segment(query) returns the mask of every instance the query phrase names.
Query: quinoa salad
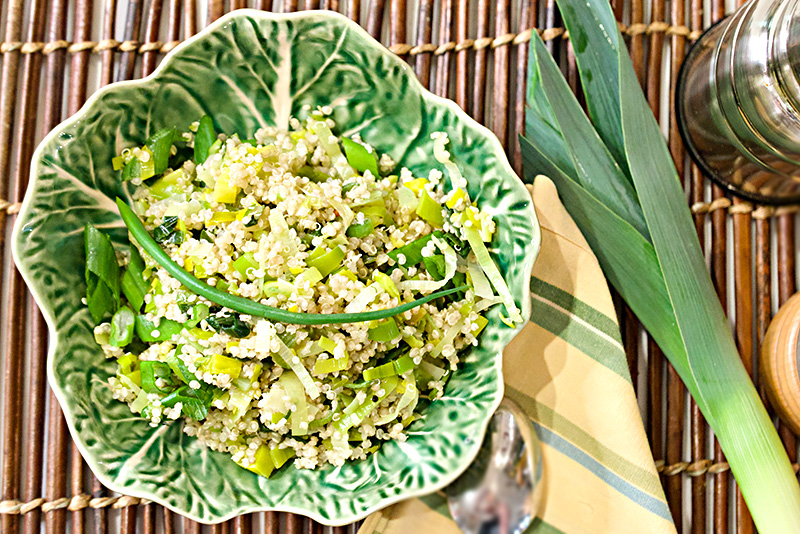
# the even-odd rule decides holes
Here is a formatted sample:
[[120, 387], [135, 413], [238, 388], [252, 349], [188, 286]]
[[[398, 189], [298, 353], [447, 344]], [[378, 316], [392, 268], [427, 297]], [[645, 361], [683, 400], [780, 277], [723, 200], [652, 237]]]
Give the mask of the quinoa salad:
[[448, 136], [434, 133], [429, 173], [418, 177], [355, 137], [338, 136], [329, 109], [305, 110], [305, 120], [291, 119], [289, 129], [263, 128], [251, 140], [216, 132], [212, 118], [204, 116], [184, 133], [171, 128], [157, 132], [141, 146], [126, 149], [112, 162], [131, 194], [127, 201], [116, 200], [129, 233], [130, 246], [115, 248], [106, 234], [91, 226], [86, 226], [86, 303], [95, 325], [94, 334], [106, 357], [117, 361], [117, 372], [108, 382], [114, 397], [155, 426], [182, 420], [184, 432], [214, 450], [226, 453], [241, 467], [266, 477], [289, 462], [303, 470], [367, 458], [387, 440], [406, 440], [406, 428], [444, 393], [449, 375], [457, 372], [464, 351], [478, 342], [489, 306], [502, 305], [501, 318], [509, 327], [523, 319], [490, 253], [495, 224], [491, 216], [470, 200], [465, 181], [447, 149]]

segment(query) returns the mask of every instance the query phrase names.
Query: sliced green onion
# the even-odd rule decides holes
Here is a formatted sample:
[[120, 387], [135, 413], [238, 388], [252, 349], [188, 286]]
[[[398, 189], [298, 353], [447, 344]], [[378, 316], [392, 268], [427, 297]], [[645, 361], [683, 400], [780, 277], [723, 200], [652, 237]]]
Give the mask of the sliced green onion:
[[272, 307], [221, 291], [201, 281], [176, 264], [169, 256], [151, 237], [139, 218], [119, 197], [116, 202], [123, 220], [133, 237], [151, 257], [189, 290], [219, 305], [250, 315], [290, 324], [312, 325], [356, 323], [382, 319], [394, 316], [417, 307], [430, 301], [469, 288], [464, 286], [436, 292], [416, 300], [391, 308], [360, 313], [324, 314], [308, 314], [288, 311], [278, 308]]
[[346, 137], [342, 137], [342, 143], [348, 163], [357, 171], [362, 174], [368, 170], [376, 179], [380, 177], [378, 167], [378, 160], [376, 152], [357, 142]]
[[494, 261], [492, 259], [480, 235], [476, 229], [472, 228], [463, 228], [469, 244], [479, 264], [501, 298], [513, 322], [520, 323], [523, 319], [511, 293]]
[[128, 307], [124, 306], [119, 308], [112, 318], [109, 344], [116, 347], [123, 347], [129, 344], [133, 338], [135, 319], [134, 313]]
[[198, 165], [204, 163], [210, 154], [210, 146], [217, 141], [217, 134], [214, 128], [213, 121], [210, 116], [205, 115], [200, 119], [194, 141], [194, 157], [195, 161]]

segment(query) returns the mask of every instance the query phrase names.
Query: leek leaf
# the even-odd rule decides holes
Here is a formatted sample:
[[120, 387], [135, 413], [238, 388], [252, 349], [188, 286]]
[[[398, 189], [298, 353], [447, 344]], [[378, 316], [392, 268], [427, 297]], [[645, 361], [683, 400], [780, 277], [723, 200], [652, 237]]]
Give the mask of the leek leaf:
[[[532, 47], [537, 56], [529, 70], [533, 78], [529, 81], [530, 100], [538, 103], [528, 111], [527, 136], [538, 139], [543, 135], [548, 141], [545, 154], [552, 154], [552, 158], [559, 167], [567, 171], [575, 170], [569, 174], [577, 177], [580, 184], [611, 209], [637, 229], [645, 238], [650, 236], [631, 181], [615, 179], [622, 171], [575, 98], [543, 43], [534, 39]], [[583, 160], [591, 160], [594, 164], [590, 167], [583, 164]], [[552, 115], [553, 108], [559, 110], [558, 115]], [[549, 108], [550, 112], [543, 112], [543, 108]]]
[[[537, 35], [531, 43], [530, 100], [527, 112], [527, 139], [521, 140], [527, 178], [546, 171], [557, 184], [562, 200], [594, 250], [608, 278], [639, 317], [672, 362], [716, 434], [760, 531], [791, 532], [800, 521], [800, 490], [780, 440], [742, 364], [724, 314], [708, 274], [682, 188], [663, 136], [640, 89], [608, 3], [598, 0], [557, 0], [573, 41], [587, 105], [597, 135], [579, 131], [587, 125], [577, 116], [578, 105]], [[598, 193], [604, 191], [582, 180], [586, 176], [601, 177], [607, 190], [631, 181], [636, 192], [628, 198], [638, 204], [646, 224], [646, 233], [636, 231], [611, 199]], [[619, 165], [609, 165], [592, 141], [599, 137]], [[555, 132], [561, 132], [561, 145]]]

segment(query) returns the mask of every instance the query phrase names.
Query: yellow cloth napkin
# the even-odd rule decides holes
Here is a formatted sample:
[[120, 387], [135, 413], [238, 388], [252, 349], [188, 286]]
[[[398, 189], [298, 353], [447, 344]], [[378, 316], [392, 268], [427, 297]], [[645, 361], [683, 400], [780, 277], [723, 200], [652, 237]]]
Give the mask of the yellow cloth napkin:
[[[542, 445], [544, 497], [529, 533], [674, 533], [675, 531], [644, 430], [626, 362], [613, 304], [605, 278], [595, 256], [561, 203], [552, 181], [538, 176], [531, 191], [544, 238], [531, 278], [532, 315], [531, 320], [504, 352], [505, 395], [518, 402], [531, 417]], [[448, 513], [445, 498], [440, 494], [401, 502], [375, 513], [366, 519], [358, 534], [459, 533]]]

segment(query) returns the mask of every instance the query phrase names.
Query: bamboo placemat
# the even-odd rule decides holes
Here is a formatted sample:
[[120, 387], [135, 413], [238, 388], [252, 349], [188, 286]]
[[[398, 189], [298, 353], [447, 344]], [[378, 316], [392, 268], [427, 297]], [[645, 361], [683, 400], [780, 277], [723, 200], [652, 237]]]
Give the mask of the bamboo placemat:
[[[560, 63], [573, 89], [579, 85], [574, 56], [552, 0], [247, 0], [111, 0], [0, 0], [0, 63], [0, 230], [0, 253], [4, 283], [0, 289], [0, 341], [2, 408], [2, 501], [0, 505], [2, 532], [75, 532], [215, 532], [323, 532], [322, 526], [291, 514], [253, 514], [213, 527], [202, 527], [143, 500], [108, 493], [88, 471], [68, 435], [66, 425], [44, 377], [48, 330], [10, 259], [7, 238], [27, 184], [31, 154], [44, 134], [79, 108], [96, 85], [147, 75], [177, 43], [229, 10], [248, 7], [267, 10], [330, 9], [346, 13], [412, 65], [423, 84], [437, 94], [450, 97], [499, 136], [519, 173], [521, 161], [516, 135], [524, 126], [523, 108], [528, 43], [534, 30], [541, 34]], [[666, 118], [671, 152], [683, 174], [698, 230], [720, 298], [732, 318], [743, 359], [751, 374], [757, 347], [775, 310], [796, 291], [795, 240], [797, 206], [773, 209], [727, 198], [719, 188], [711, 187], [688, 161], [677, 130], [672, 102], [677, 71], [688, 46], [703, 29], [703, 0], [653, 0], [646, 9], [645, 0], [614, 0], [614, 10], [628, 41], [635, 67], [656, 116]], [[754, 530], [716, 442], [677, 376], [628, 310], [620, 306], [626, 349], [654, 453], [678, 528], [691, 532], [750, 533]], [[792, 462], [797, 462], [797, 438], [781, 425], [780, 432]], [[725, 15], [725, 0], [704, 0], [712, 22]], [[350, 527], [332, 529], [336, 534], [352, 531]]]

